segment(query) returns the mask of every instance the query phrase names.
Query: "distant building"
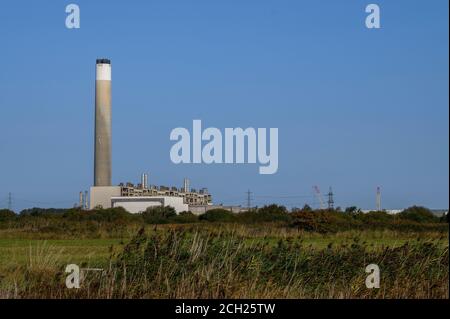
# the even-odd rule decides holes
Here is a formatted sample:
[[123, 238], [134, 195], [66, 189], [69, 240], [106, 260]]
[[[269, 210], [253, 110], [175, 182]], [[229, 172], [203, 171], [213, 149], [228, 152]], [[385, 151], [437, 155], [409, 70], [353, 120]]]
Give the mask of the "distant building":
[[[383, 209], [380, 211], [386, 212], [386, 213], [394, 215], [399, 213], [403, 211], [405, 209]], [[377, 211], [376, 209], [373, 209], [369, 210], [361, 210], [362, 213], [367, 213]]]
[[[430, 211], [435, 215], [439, 217], [444, 216], [447, 214], [448, 214], [448, 209], [431, 209]], [[405, 210], [406, 209], [385, 209], [381, 210], [389, 214], [398, 214]], [[362, 210], [363, 213], [368, 213], [377, 210]]]
[[169, 206], [173, 207], [177, 213], [189, 210], [189, 206], [185, 204], [182, 197], [158, 196], [148, 196], [132, 197], [122, 196], [120, 197], [111, 197], [111, 203], [112, 207], [121, 207], [131, 213], [140, 213], [144, 212], [147, 208], [151, 207], [155, 207], [162, 206], [162, 207]]
[[121, 186], [94, 186], [90, 188], [90, 209], [94, 209], [99, 207], [104, 208], [112, 208], [111, 198], [121, 196]]
[[[183, 211], [189, 211], [191, 207], [205, 211], [207, 207], [212, 206], [212, 196], [205, 187], [199, 191], [183, 187], [181, 188], [161, 186], [146, 186], [147, 176], [145, 173], [142, 178], [143, 182], [135, 186], [133, 183], [120, 184], [117, 186], [100, 186], [91, 187], [91, 191], [90, 210], [99, 207], [105, 208], [118, 207], [122, 207], [131, 213], [138, 213], [146, 210], [147, 207], [160, 206], [172, 206], [178, 214]], [[187, 185], [186, 180], [184, 185]]]
[[208, 191], [205, 187], [199, 191], [193, 189], [186, 191], [182, 188], [171, 187], [161, 186], [157, 187], [155, 186], [151, 186], [147, 188], [142, 187], [142, 183], [136, 186], [130, 183], [125, 184], [127, 185], [119, 185], [121, 188], [121, 196], [128, 197], [157, 196], [180, 197], [183, 199], [184, 203], [191, 205], [210, 205], [212, 202], [212, 196], [208, 192]]
[[439, 217], [444, 216], [446, 216], [448, 213], [448, 209], [432, 209], [431, 212], [435, 215]]

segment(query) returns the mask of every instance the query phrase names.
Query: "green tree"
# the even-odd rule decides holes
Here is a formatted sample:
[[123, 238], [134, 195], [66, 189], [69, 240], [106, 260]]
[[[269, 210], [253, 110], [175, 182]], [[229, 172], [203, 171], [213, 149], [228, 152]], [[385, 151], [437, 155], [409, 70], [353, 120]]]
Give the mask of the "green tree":
[[310, 207], [308, 204], [305, 204], [301, 210], [303, 211], [310, 212], [312, 211], [311, 205]]
[[358, 207], [354, 206], [350, 206], [345, 209], [345, 213], [353, 214], [357, 214], [362, 212], [361, 211]]
[[199, 216], [199, 219], [211, 222], [230, 222], [235, 221], [236, 217], [233, 213], [229, 211], [224, 209], [218, 208], [219, 209], [214, 209], [210, 210], [203, 214]]
[[147, 208], [145, 212], [141, 213], [145, 223], [150, 224], [162, 224], [167, 223], [171, 220], [170, 219], [177, 216], [176, 212], [174, 208], [170, 206], [160, 206], [156, 207], [151, 207]]
[[17, 216], [14, 212], [8, 209], [0, 209], [0, 222], [10, 221], [14, 220]]
[[399, 213], [399, 217], [402, 219], [411, 220], [417, 222], [423, 223], [430, 222], [430, 223], [435, 222], [439, 222], [439, 218], [433, 214], [430, 210], [424, 207], [418, 206], [412, 206]]

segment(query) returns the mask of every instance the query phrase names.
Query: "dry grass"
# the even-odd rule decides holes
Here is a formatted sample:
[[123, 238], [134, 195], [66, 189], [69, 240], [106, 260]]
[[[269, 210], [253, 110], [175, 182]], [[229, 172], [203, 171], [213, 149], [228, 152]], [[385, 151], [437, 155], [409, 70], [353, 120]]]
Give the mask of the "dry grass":
[[[423, 234], [413, 239], [411, 234], [398, 245], [381, 245], [374, 247], [365, 242], [369, 237], [383, 242], [387, 236], [401, 238], [400, 234], [389, 232], [349, 232], [330, 235], [320, 235], [273, 227], [225, 226], [186, 226], [182, 227], [166, 225], [157, 229], [142, 230], [118, 253], [112, 253], [108, 266], [101, 272], [94, 272], [87, 275], [80, 289], [66, 289], [64, 266], [60, 261], [61, 251], [45, 244], [30, 250], [27, 264], [22, 267], [10, 269], [7, 274], [0, 275], [0, 298], [6, 298], [448, 298], [448, 245], [444, 244], [447, 234]], [[381, 271], [381, 289], [370, 290], [365, 287], [365, 266], [371, 263], [379, 264]], [[325, 247], [316, 247], [307, 241], [315, 236], [335, 239], [335, 244], [329, 244]]]

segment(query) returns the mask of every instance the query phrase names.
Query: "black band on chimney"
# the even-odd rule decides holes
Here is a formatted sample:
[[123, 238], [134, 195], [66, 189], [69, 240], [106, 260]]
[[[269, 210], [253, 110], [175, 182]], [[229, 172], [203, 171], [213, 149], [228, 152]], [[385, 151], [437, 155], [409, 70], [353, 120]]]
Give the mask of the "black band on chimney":
[[96, 62], [96, 64], [111, 64], [111, 61], [108, 59], [97, 59]]

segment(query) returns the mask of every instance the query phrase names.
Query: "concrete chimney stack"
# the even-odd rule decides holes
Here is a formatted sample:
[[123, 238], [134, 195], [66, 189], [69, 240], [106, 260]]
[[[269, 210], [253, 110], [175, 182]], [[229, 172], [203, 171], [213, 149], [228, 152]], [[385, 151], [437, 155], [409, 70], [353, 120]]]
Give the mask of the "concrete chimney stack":
[[184, 192], [186, 193], [190, 192], [190, 182], [188, 178], [185, 178], [184, 181]]
[[85, 191], [84, 196], [84, 209], [87, 210], [89, 209], [88, 197], [88, 193], [89, 192]]
[[83, 197], [83, 193], [84, 192], [80, 191], [79, 196], [79, 207], [82, 208], [83, 208], [84, 199]]
[[95, 146], [94, 155], [95, 159], [94, 168], [94, 186], [111, 186], [111, 170], [112, 172], [111, 164], [111, 62], [107, 59], [97, 59], [96, 64], [96, 80], [95, 103]]
[[143, 173], [141, 177], [141, 185], [143, 189], [148, 189], [148, 175], [145, 173]]

